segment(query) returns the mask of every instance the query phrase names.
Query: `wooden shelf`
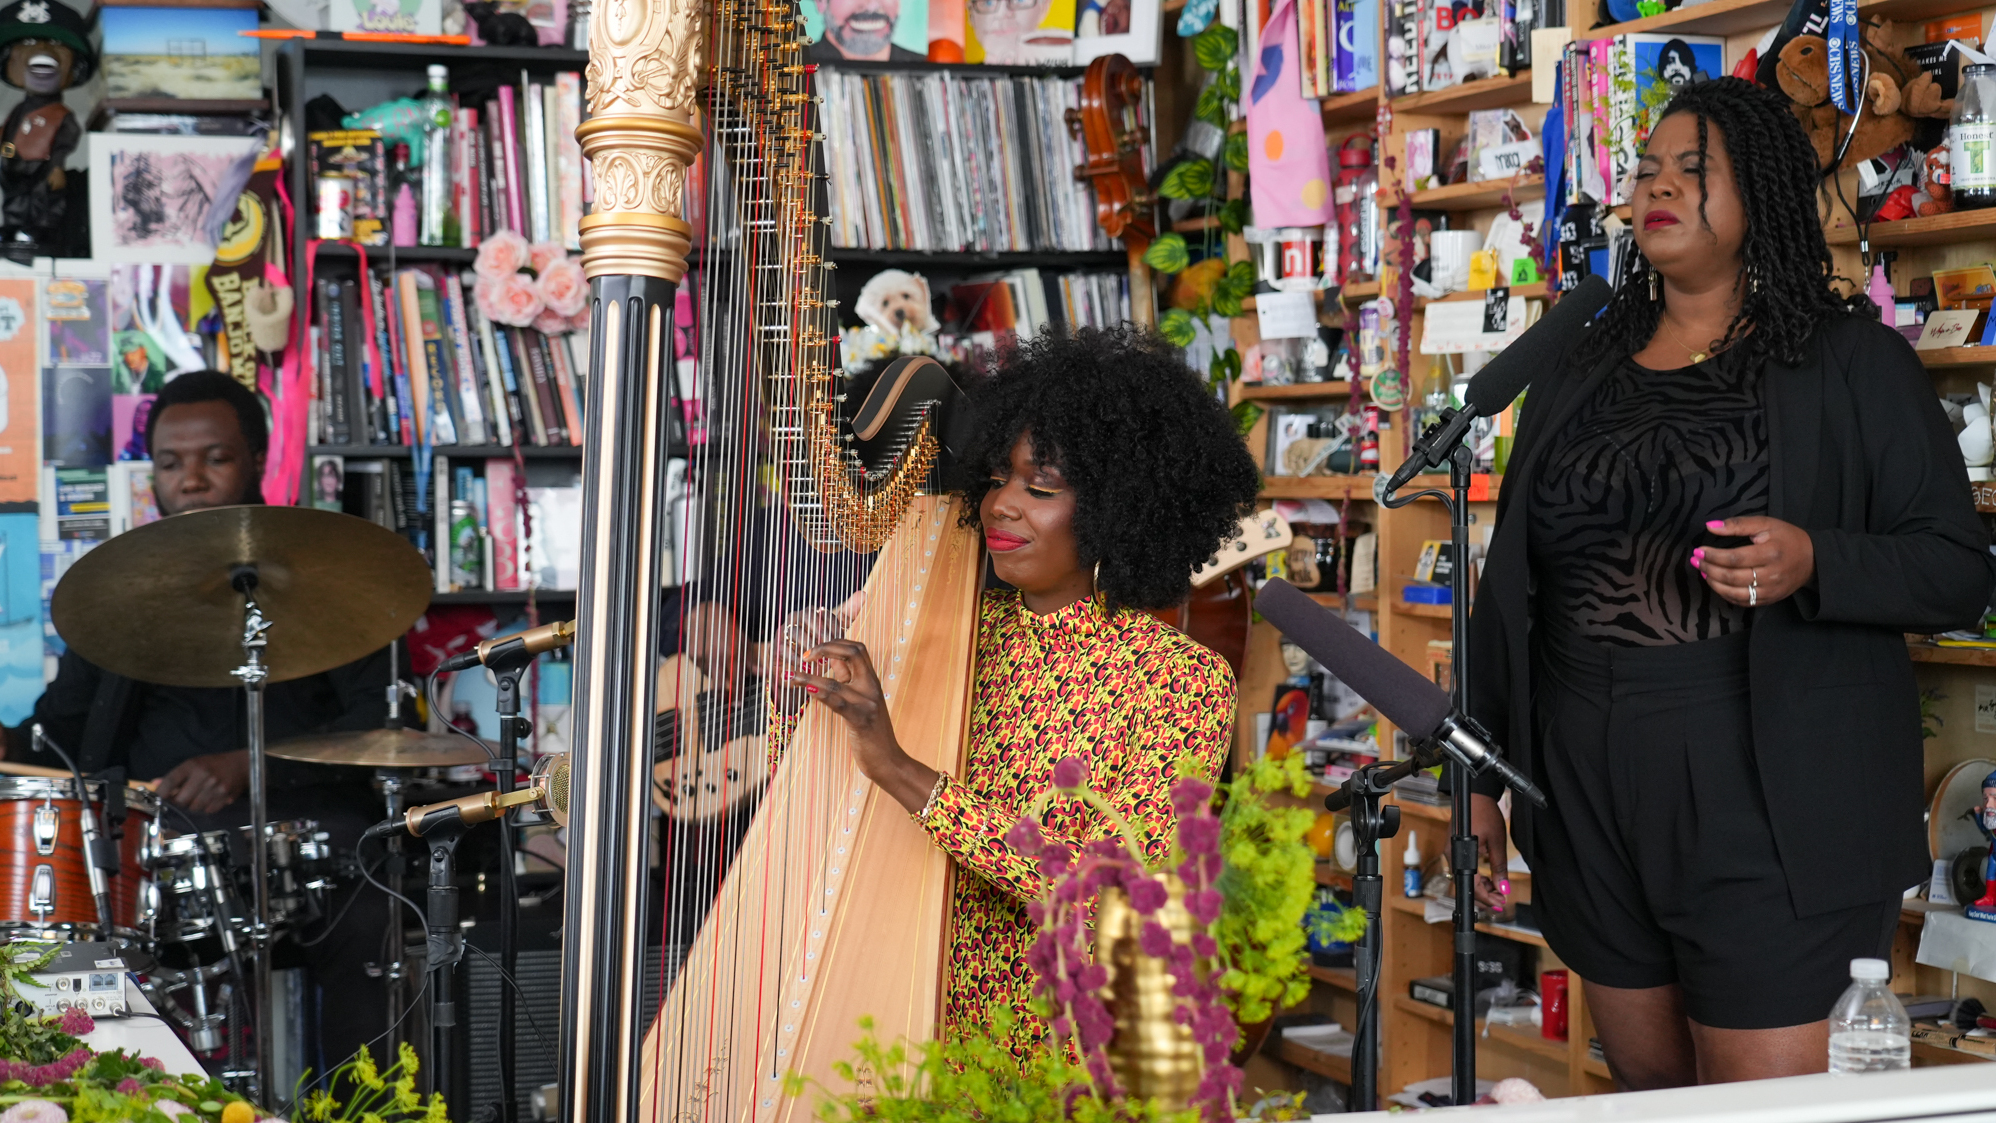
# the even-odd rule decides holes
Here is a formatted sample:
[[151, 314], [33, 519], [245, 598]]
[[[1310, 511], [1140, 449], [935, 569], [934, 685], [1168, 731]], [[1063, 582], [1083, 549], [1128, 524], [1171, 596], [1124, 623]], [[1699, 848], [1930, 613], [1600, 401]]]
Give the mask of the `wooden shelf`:
[[1583, 1071], [1592, 1076], [1612, 1080], [1612, 1074], [1604, 1060], [1596, 1059], [1590, 1054], [1582, 1057], [1581, 1066]]
[[1858, 11], [1860, 18], [1874, 17], [1910, 22], [1919, 22], [1977, 10], [1986, 5], [1979, 0], [1859, 0]]
[[[408, 459], [413, 450], [407, 445], [311, 445], [306, 451], [311, 455], [338, 455], [355, 459], [388, 458]], [[470, 458], [510, 458], [515, 450], [512, 446], [435, 445], [432, 450], [435, 455]], [[584, 450], [578, 446], [529, 446], [517, 449], [523, 457], [529, 459], [581, 459]]]
[[1451, 820], [1451, 808], [1447, 806], [1429, 804], [1407, 799], [1396, 799], [1395, 804], [1401, 808], [1403, 817], [1411, 817], [1446, 823]]
[[1339, 299], [1345, 303], [1360, 303], [1380, 296], [1381, 288], [1379, 281], [1363, 281], [1343, 285], [1339, 293]]
[[100, 104], [104, 110], [114, 113], [131, 113], [135, 114], [156, 113], [198, 115], [216, 115], [262, 113], [268, 111], [270, 104], [268, 99], [188, 99], [168, 97], [132, 97], [128, 98], [107, 98]]
[[1604, 39], [1632, 33], [1644, 33], [1668, 30], [1700, 34], [1726, 35], [1781, 24], [1791, 6], [1788, 0], [1710, 0], [1712, 2], [1677, 8], [1659, 15], [1576, 32], [1574, 38], [1580, 41]]
[[1326, 124], [1369, 121], [1375, 117], [1379, 90], [1376, 86], [1368, 89], [1321, 99], [1321, 110]]
[[1351, 382], [1341, 380], [1312, 383], [1299, 383], [1283, 385], [1263, 385], [1248, 383], [1240, 383], [1238, 396], [1243, 400], [1261, 400], [1286, 401], [1349, 397], [1352, 391]]
[[1307, 594], [1318, 604], [1332, 608], [1349, 608], [1361, 611], [1376, 611], [1378, 602], [1376, 594], [1371, 592], [1348, 596], [1343, 594], [1318, 592]]
[[[1996, 236], [1996, 207], [1977, 210], [1959, 211], [1926, 217], [1871, 224], [1866, 228], [1870, 244], [1875, 247], [1940, 245], [1958, 243], [1971, 238], [1985, 238]], [[1859, 241], [1859, 229], [1855, 226], [1839, 226], [1825, 230], [1826, 241], [1832, 245], [1856, 245]]]
[[1425, 918], [1424, 898], [1409, 898], [1396, 894], [1386, 896], [1386, 907], [1391, 910], [1408, 913], [1415, 916]]
[[1403, 599], [1394, 601], [1393, 612], [1412, 616], [1447, 620], [1452, 618], [1452, 607], [1448, 605], [1425, 604], [1408, 602]]
[[1282, 476], [1264, 476], [1260, 495], [1264, 498], [1307, 498], [1372, 500], [1374, 474], [1311, 476], [1304, 477]]
[[1282, 1039], [1277, 1050], [1277, 1057], [1285, 1062], [1343, 1083], [1349, 1083], [1351, 1076], [1351, 1063], [1350, 1058], [1311, 1049], [1286, 1039]]
[[1353, 887], [1353, 875], [1331, 868], [1326, 862], [1316, 862], [1313, 873], [1315, 881], [1319, 885], [1351, 891]]
[[1413, 192], [1410, 201], [1413, 208], [1461, 212], [1501, 206], [1507, 194], [1516, 199], [1542, 197], [1546, 188], [1543, 175], [1529, 175], [1509, 179], [1468, 182]]
[[1942, 369], [1996, 364], [1996, 346], [1971, 346], [1965, 347], [1940, 348], [1916, 351], [1923, 365], [1930, 369]]
[[1060, 268], [1125, 267], [1129, 258], [1124, 251], [1031, 251], [1009, 252], [895, 250], [832, 247], [826, 255], [831, 261], [888, 265], [919, 265], [938, 272], [969, 272], [995, 268], [1026, 267]]
[[1911, 1043], [1911, 1056], [1916, 1066], [1988, 1063], [1996, 1059], [1981, 1054], [1916, 1040]]
[[1492, 923], [1477, 923], [1474, 928], [1478, 932], [1543, 948], [1549, 947], [1542, 935], [1522, 930], [1511, 926]]
[[[386, 267], [392, 263], [462, 263], [468, 265], [476, 260], [478, 249], [449, 246], [370, 246], [365, 248], [370, 266]], [[321, 259], [358, 260], [359, 250], [352, 243], [337, 241], [321, 241], [318, 252]]]
[[[1487, 1036], [1479, 1040], [1479, 1047], [1485, 1043], [1497, 1043], [1541, 1056], [1565, 1065], [1569, 1058], [1570, 1042], [1547, 1040], [1535, 1029], [1527, 1029], [1506, 1025], [1487, 1026]], [[1404, 995], [1396, 995], [1393, 1000], [1394, 1008], [1442, 1025], [1453, 1026], [1451, 1010], [1419, 1001]]]
[[281, 46], [309, 55], [312, 68], [394, 69], [401, 68], [419, 71], [433, 62], [450, 66], [452, 74], [479, 63], [493, 63], [549, 69], [583, 69], [589, 61], [588, 52], [543, 46], [522, 47], [462, 46], [410, 43], [303, 38], [283, 40]]
[[1328, 968], [1311, 965], [1307, 969], [1312, 978], [1321, 983], [1348, 992], [1355, 993], [1357, 986], [1356, 973], [1354, 968]]
[[1172, 232], [1182, 234], [1197, 234], [1220, 228], [1220, 219], [1215, 216], [1207, 216], [1174, 222], [1171, 227]]
[[1996, 648], [1946, 647], [1926, 642], [1908, 641], [1908, 652], [1914, 662], [1970, 666], [1996, 667]]
[[1501, 76], [1462, 83], [1441, 89], [1404, 96], [1391, 100], [1395, 114], [1413, 113], [1435, 115], [1459, 114], [1477, 110], [1503, 107], [1528, 102], [1531, 96], [1531, 76], [1529, 70], [1522, 70], [1515, 76]]

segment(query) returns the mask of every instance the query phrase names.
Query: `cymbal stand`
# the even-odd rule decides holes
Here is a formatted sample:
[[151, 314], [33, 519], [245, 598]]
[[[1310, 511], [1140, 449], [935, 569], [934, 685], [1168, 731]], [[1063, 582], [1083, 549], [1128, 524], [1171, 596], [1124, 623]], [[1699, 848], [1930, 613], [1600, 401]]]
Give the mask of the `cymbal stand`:
[[262, 660], [270, 625], [254, 598], [259, 579], [254, 566], [241, 565], [230, 574], [231, 585], [244, 596], [243, 646], [245, 662], [231, 673], [242, 682], [246, 692], [247, 728], [255, 915], [250, 940], [255, 992], [251, 1001], [255, 1046], [256, 1100], [267, 1099], [274, 1056], [272, 1046], [269, 881], [267, 838], [268, 823], [264, 691], [269, 669]]
[[[390, 958], [381, 970], [388, 999], [386, 1004], [388, 1024], [385, 1031], [391, 1035], [384, 1055], [392, 1055], [398, 1042], [393, 1033], [401, 1023], [406, 996], [404, 986], [408, 965], [405, 960], [407, 941], [404, 933], [401, 900], [405, 890], [404, 832], [394, 832], [385, 837], [385, 882], [389, 889], [387, 931], [390, 942]], [[378, 768], [374, 774], [384, 798], [386, 818], [399, 820], [406, 812], [405, 780], [399, 769]], [[391, 720], [396, 716], [391, 702]]]

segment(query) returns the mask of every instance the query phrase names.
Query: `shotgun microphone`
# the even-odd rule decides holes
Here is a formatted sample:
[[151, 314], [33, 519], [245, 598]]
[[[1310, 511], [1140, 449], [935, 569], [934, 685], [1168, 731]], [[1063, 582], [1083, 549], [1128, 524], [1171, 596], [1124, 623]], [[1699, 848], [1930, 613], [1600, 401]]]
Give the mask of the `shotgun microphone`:
[[1436, 424], [1420, 436], [1406, 460], [1376, 493], [1379, 497], [1397, 491], [1419, 473], [1446, 463], [1450, 452], [1461, 443], [1476, 420], [1494, 416], [1508, 407], [1537, 375], [1556, 369], [1582, 330], [1599, 313], [1612, 295], [1612, 287], [1598, 275], [1590, 275], [1553, 305], [1538, 321], [1496, 355], [1468, 382], [1463, 408], [1445, 411]]
[[1455, 712], [1445, 691], [1287, 582], [1276, 577], [1262, 586], [1253, 608], [1417, 743], [1435, 746], [1477, 775], [1494, 771], [1509, 787], [1542, 808], [1546, 802], [1543, 792], [1506, 762], [1491, 742], [1491, 736], [1466, 715]]

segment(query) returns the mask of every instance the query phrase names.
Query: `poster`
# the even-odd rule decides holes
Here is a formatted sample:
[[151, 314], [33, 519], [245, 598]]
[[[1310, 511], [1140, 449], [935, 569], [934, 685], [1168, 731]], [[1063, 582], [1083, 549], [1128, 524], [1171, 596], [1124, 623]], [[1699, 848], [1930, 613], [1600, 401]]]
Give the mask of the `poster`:
[[148, 461], [150, 457], [147, 441], [147, 427], [155, 394], [113, 393], [111, 405], [112, 428], [111, 459], [115, 461]]
[[1138, 67], [1156, 65], [1160, 56], [1160, 0], [1079, 0], [1072, 61], [1079, 66], [1103, 55], [1121, 53]]
[[99, 262], [206, 265], [212, 263], [224, 225], [235, 215], [237, 199], [250, 176], [261, 138], [244, 138], [92, 133], [89, 138], [92, 256]]
[[801, 0], [807, 36], [813, 44], [808, 53], [812, 62], [867, 60], [907, 62], [926, 60], [929, 41], [929, 0]]
[[34, 330], [37, 281], [25, 278], [0, 279], [0, 511], [35, 509], [40, 458], [38, 421], [39, 381]]
[[966, 58], [967, 62], [1012, 65], [1066, 65], [1074, 61], [1075, 0], [1024, 0], [1023, 4], [1007, 0], [969, 0]]
[[110, 326], [109, 281], [103, 278], [58, 277], [48, 281], [45, 288], [48, 362], [53, 365], [101, 366], [110, 364], [112, 346]]
[[41, 626], [40, 554], [36, 514], [15, 512], [0, 514], [0, 724], [15, 726], [27, 720], [44, 689]]
[[46, 371], [43, 380], [47, 388], [43, 420], [44, 442], [43, 459], [60, 468], [101, 468], [112, 460], [112, 406], [111, 375], [108, 367], [57, 366]]
[[119, 5], [99, 8], [98, 18], [103, 34], [103, 67], [108, 97], [216, 100], [254, 100], [263, 97], [259, 41], [239, 34], [258, 28], [258, 13], [255, 7], [131, 7]]

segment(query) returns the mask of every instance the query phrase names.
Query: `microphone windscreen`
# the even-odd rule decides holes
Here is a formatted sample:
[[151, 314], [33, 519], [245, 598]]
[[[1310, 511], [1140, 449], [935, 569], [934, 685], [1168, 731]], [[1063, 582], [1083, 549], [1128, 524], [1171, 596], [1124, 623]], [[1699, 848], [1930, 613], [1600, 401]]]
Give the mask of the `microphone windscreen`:
[[1255, 598], [1254, 609], [1411, 738], [1425, 741], [1437, 731], [1449, 714], [1452, 702], [1443, 690], [1336, 615], [1287, 582], [1277, 577], [1265, 583]]
[[1507, 345], [1470, 380], [1464, 394], [1465, 404], [1479, 416], [1493, 417], [1511, 404], [1536, 376], [1552, 372], [1583, 329], [1605, 305], [1613, 294], [1610, 284], [1598, 275], [1591, 275], [1552, 305], [1545, 314], [1514, 341]]

